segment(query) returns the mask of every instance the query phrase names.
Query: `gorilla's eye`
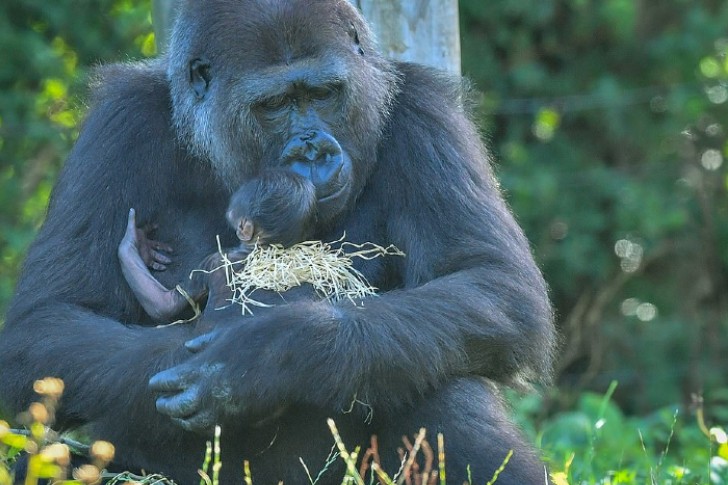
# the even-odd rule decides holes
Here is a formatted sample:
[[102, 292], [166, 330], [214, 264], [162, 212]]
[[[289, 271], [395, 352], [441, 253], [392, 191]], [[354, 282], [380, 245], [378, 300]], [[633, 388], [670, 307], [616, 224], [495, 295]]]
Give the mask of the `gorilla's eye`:
[[196, 59], [190, 62], [190, 84], [194, 92], [198, 99], [203, 99], [208, 89], [211, 78], [209, 63], [201, 59]]
[[316, 100], [324, 101], [329, 99], [333, 97], [336, 92], [336, 87], [332, 86], [322, 86], [318, 87], [312, 88], [309, 91], [309, 95], [311, 99]]
[[267, 98], [257, 103], [256, 103], [255, 107], [263, 112], [272, 113], [282, 109], [286, 105], [286, 101], [285, 97], [281, 96], [276, 96]]

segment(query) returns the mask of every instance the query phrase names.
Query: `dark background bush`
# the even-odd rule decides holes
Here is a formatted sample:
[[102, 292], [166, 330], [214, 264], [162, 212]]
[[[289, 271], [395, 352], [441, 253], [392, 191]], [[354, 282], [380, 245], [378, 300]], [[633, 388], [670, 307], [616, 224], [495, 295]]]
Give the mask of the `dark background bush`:
[[[564, 341], [557, 371], [558, 388], [546, 403], [551, 411], [571, 406], [584, 390], [604, 391], [612, 380], [620, 382], [614, 397], [627, 412], [645, 413], [668, 404], [688, 402], [691, 393], [702, 392], [713, 402], [726, 397], [728, 369], [726, 331], [728, 327], [728, 172], [726, 168], [728, 105], [728, 5], [725, 1], [549, 0], [460, 0], [464, 71], [479, 92], [477, 114], [492, 149], [505, 194], [529, 237], [550, 284]], [[141, 58], [154, 54], [149, 1], [8, 0], [0, 4], [0, 247], [0, 316], [4, 313], [26, 248], [41, 221], [53, 181], [76, 135], [84, 110], [85, 78], [96, 63]]]

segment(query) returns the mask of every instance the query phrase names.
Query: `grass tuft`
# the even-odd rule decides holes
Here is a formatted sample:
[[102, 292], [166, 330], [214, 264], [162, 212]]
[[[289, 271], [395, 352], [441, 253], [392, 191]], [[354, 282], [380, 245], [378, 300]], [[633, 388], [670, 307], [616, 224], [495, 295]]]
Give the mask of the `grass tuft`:
[[241, 305], [243, 314], [252, 313], [251, 307], [264, 307], [269, 306], [253, 298], [253, 293], [259, 289], [281, 293], [304, 284], [310, 284], [321, 297], [331, 301], [348, 300], [354, 303], [361, 299], [375, 294], [377, 288], [370, 285], [362, 273], [354, 268], [353, 259], [358, 258], [367, 260], [387, 256], [404, 256], [404, 253], [392, 245], [384, 247], [369, 242], [358, 244], [343, 241], [345, 236], [328, 244], [321, 241], [306, 241], [287, 248], [277, 245], [256, 245], [243, 261], [231, 261], [223, 251], [218, 238], [218, 247], [221, 257], [221, 266], [213, 270], [224, 269], [226, 273], [227, 284], [233, 293], [232, 302]]

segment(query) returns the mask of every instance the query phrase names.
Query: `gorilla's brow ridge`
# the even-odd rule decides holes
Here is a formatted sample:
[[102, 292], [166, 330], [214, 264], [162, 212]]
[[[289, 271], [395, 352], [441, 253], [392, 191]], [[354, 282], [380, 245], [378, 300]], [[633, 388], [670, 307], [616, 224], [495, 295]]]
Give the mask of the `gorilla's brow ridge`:
[[342, 62], [328, 61], [322, 61], [318, 59], [307, 58], [288, 64], [279, 64], [249, 71], [244, 79], [239, 81], [239, 86], [247, 103], [254, 104], [272, 96], [282, 96], [288, 93], [294, 83], [310, 87], [317, 87], [344, 83], [348, 78], [346, 66]]

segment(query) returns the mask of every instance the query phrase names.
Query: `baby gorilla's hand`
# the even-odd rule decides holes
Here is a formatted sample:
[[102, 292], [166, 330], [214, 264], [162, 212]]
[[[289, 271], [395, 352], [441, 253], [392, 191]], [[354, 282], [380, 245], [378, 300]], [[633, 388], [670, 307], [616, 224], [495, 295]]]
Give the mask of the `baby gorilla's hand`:
[[127, 226], [125, 234], [119, 246], [119, 253], [121, 257], [124, 254], [129, 255], [133, 252], [137, 254], [148, 268], [158, 271], [164, 271], [172, 261], [166, 253], [173, 253], [173, 248], [167, 244], [149, 238], [146, 236], [157, 229], [158, 225], [149, 223], [140, 228], [136, 226], [135, 215], [135, 211], [132, 207], [129, 212]]

